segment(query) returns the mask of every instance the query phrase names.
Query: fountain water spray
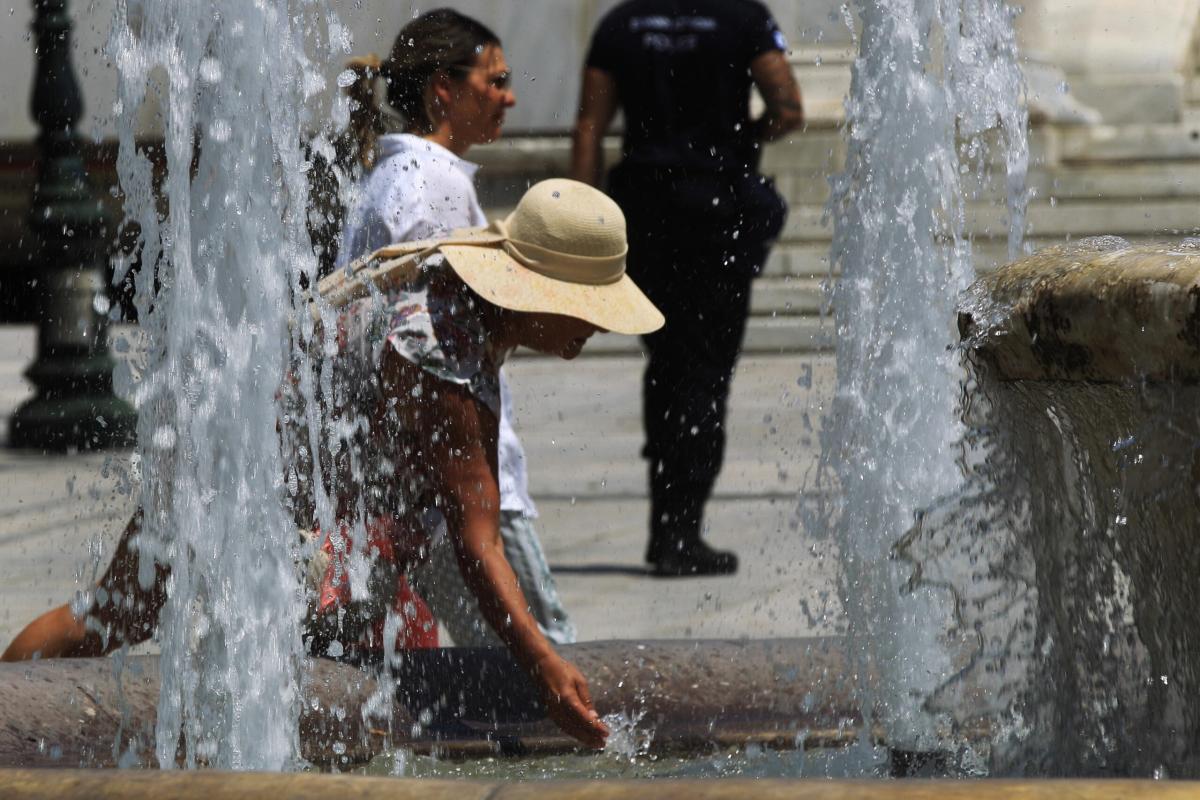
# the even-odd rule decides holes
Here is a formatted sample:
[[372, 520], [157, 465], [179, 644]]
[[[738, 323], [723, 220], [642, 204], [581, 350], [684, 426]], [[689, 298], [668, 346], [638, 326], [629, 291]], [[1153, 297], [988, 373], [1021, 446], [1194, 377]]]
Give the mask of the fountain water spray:
[[966, 222], [972, 191], [964, 187], [964, 174], [986, 185], [992, 168], [984, 135], [998, 128], [1004, 144], [1010, 250], [1020, 249], [1025, 198], [1026, 118], [1019, 104], [1021, 84], [1009, 9], [999, 0], [864, 0], [856, 5], [861, 25], [860, 55], [855, 62], [847, 111], [848, 156], [844, 172], [834, 178], [830, 211], [834, 228], [831, 265], [841, 273], [832, 296], [837, 343], [837, 389], [823, 438], [819, 481], [829, 492], [816, 511], [815, 528], [835, 534], [842, 556], [841, 594], [848, 618], [848, 635], [862, 685], [864, 709], [880, 712], [890, 746], [917, 751], [941, 750], [942, 733], [923, 701], [956, 670], [949, 636], [954, 618], [947, 598], [925, 587], [903, 592], [907, 569], [893, 557], [893, 547], [922, 507], [955, 489], [962, 479], [957, 446], [965, 429], [958, 421], [962, 371], [955, 349], [955, 303], [974, 275]]
[[[296, 567], [300, 544], [285, 504], [284, 465], [277, 427], [280, 385], [288, 368], [311, 396], [312, 370], [300, 345], [315, 335], [308, 315], [293, 313], [318, 266], [308, 233], [307, 101], [326, 89], [323, 62], [308, 55], [348, 51], [348, 38], [332, 13], [316, 0], [121, 0], [109, 46], [119, 74], [119, 174], [129, 220], [141, 227], [137, 304], [149, 351], [143, 374], [136, 385], [144, 519], [140, 548], [172, 571], [160, 626], [163, 682], [157, 721], [157, 758], [162, 767], [174, 766], [181, 749], [189, 766], [278, 770], [297, 763], [298, 746], [300, 631], [304, 605]], [[161, 94], [166, 172], [160, 191], [154, 184], [154, 166], [134, 138], [134, 124], [150, 90]], [[146, 586], [154, 577], [151, 559], [143, 557], [141, 580]], [[318, 491], [319, 516], [330, 520], [329, 501]], [[325, 138], [309, 139], [308, 147], [332, 153]]]
[[[1112, 235], [1047, 248], [977, 282], [961, 313], [974, 387], [964, 417], [969, 425], [970, 469], [964, 490], [929, 509], [901, 546], [924, 580], [934, 580], [953, 593], [961, 625], [978, 633], [969, 668], [930, 701], [953, 712], [984, 713], [996, 723], [991, 741], [991, 774], [1065, 776], [1162, 775], [1194, 777], [1199, 769], [1194, 747], [1200, 724], [1197, 691], [1194, 579], [1194, 529], [1200, 498], [1194, 490], [1200, 429], [1195, 410], [1194, 286], [1200, 267], [1199, 248], [1185, 241], [1136, 246]], [[964, 697], [956, 683], [973, 688]]]

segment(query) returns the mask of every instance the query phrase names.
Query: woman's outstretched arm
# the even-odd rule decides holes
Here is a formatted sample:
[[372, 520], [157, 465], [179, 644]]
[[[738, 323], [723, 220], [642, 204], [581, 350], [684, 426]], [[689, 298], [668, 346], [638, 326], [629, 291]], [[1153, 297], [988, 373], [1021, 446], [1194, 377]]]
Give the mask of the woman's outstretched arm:
[[143, 589], [138, 578], [139, 560], [136, 539], [141, 529], [140, 511], [129, 522], [118, 544], [112, 561], [94, 591], [92, 605], [82, 617], [77, 617], [68, 604], [53, 609], [34, 620], [19, 633], [0, 657], [0, 661], [21, 661], [35, 658], [94, 657], [106, 655], [124, 644], [137, 644], [149, 638], [154, 632], [165, 596], [165, 585], [168, 572], [164, 567], [156, 567], [152, 586]]
[[[422, 432], [429, 469], [440, 490], [451, 536], [465, 582], [478, 601], [482, 614], [540, 690], [552, 719], [565, 731], [590, 747], [601, 748], [609, 732], [593, 707], [586, 680], [576, 667], [559, 656], [539, 630], [515, 575], [505, 556], [499, 530], [499, 498], [497, 456], [498, 421], [478, 404], [464, 388], [432, 378], [396, 355], [385, 363], [385, 382], [390, 394], [401, 398], [407, 421]], [[412, 387], [421, 382], [420, 403], [412, 403]]]

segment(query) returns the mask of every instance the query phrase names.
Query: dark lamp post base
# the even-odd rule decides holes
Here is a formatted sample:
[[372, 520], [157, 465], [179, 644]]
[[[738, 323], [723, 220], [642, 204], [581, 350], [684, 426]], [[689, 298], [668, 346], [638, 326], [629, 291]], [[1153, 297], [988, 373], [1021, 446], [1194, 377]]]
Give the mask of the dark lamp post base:
[[31, 109], [39, 128], [40, 163], [29, 215], [29, 228], [37, 244], [37, 317], [39, 324], [36, 359], [25, 375], [34, 386], [37, 396], [20, 407], [11, 419], [8, 444], [12, 447], [54, 451], [87, 450], [133, 445], [136, 433], [135, 409], [112, 394], [112, 361], [107, 348], [107, 287], [103, 279], [112, 228], [87, 174], [75, 128], [82, 112], [82, 98], [71, 62], [71, 21], [64, 0], [33, 0], [36, 61]]
[[110, 394], [106, 395], [55, 398], [43, 397], [34, 398], [21, 406], [10, 420], [8, 447], [61, 452], [131, 447], [136, 443], [136, 413], [130, 404]]

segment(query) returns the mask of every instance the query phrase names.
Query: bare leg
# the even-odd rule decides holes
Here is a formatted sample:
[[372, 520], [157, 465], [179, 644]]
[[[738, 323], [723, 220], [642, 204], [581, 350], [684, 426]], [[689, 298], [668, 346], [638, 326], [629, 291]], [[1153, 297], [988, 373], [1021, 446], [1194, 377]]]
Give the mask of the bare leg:
[[165, 586], [169, 570], [156, 564], [152, 585], [143, 589], [139, 581], [139, 554], [135, 540], [141, 529], [141, 514], [140, 510], [129, 522], [119, 542], [112, 561], [93, 593], [92, 604], [83, 617], [76, 617], [69, 605], [60, 606], [42, 615], [24, 628], [8, 646], [0, 661], [17, 661], [42, 658], [103, 656], [124, 644], [136, 644], [149, 638], [153, 632], [166, 595]]
[[76, 618], [68, 605], [63, 605], [43, 614], [25, 627], [13, 640], [0, 658], [0, 661], [11, 662], [29, 660], [42, 657], [53, 658], [71, 655], [94, 655], [94, 653], [82, 652], [84, 644], [89, 638], [83, 621]]

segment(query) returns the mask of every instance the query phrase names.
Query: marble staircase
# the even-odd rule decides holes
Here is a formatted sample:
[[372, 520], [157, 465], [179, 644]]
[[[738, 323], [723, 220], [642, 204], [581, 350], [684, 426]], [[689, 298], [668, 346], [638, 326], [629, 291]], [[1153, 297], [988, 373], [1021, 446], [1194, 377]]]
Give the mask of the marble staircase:
[[[1034, 249], [1085, 236], [1118, 235], [1135, 242], [1200, 235], [1200, 72], [1190, 91], [1188, 113], [1176, 123], [1075, 125], [1035, 124], [1030, 134], [1032, 158], [1028, 183], [1033, 195], [1029, 209], [1026, 242]], [[822, 316], [830, 280], [828, 261], [831, 230], [823, 215], [829, 195], [828, 177], [842, 168], [846, 149], [840, 130], [841, 100], [849, 86], [849, 51], [829, 46], [797, 51], [792, 58], [804, 89], [810, 122], [806, 130], [767, 149], [762, 165], [791, 204], [790, 218], [761, 279], [755, 285], [745, 351], [762, 354], [810, 352], [832, 347], [832, 321]], [[530, 182], [565, 172], [570, 146], [566, 137], [517, 137], [472, 152], [484, 166], [481, 175], [483, 199], [491, 214], [510, 206]], [[991, 187], [981, 186], [969, 210], [968, 223], [977, 270], [986, 271], [1008, 261], [1006, 241], [1007, 221], [1002, 196]], [[638, 352], [638, 342], [628, 337], [600, 336], [585, 352], [595, 355]], [[615, 138], [607, 147], [610, 162], [618, 157]]]

